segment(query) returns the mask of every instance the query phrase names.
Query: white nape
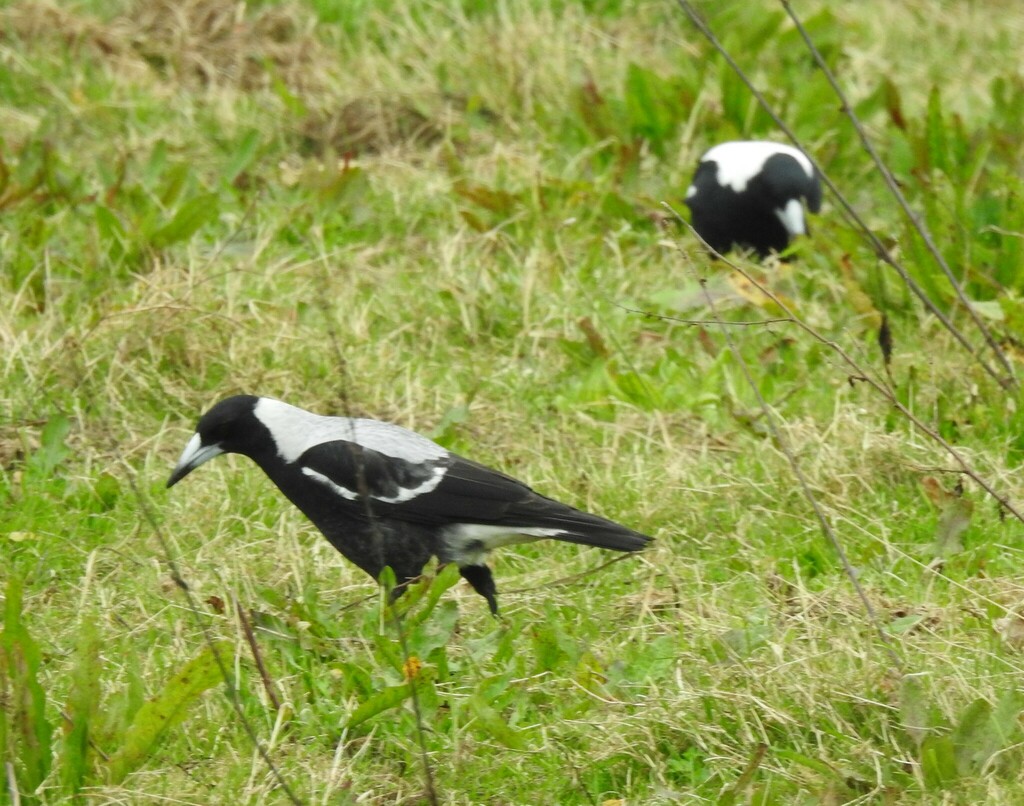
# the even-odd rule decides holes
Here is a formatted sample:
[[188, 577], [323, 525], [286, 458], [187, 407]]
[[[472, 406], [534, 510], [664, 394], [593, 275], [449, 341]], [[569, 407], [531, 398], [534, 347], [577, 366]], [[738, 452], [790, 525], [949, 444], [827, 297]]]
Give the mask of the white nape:
[[793, 147], [783, 144], [766, 141], [733, 141], [720, 144], [712, 148], [702, 156], [701, 162], [713, 161], [717, 164], [716, 178], [719, 185], [731, 187], [737, 193], [743, 192], [751, 180], [760, 173], [766, 161], [775, 154], [786, 154], [793, 157], [807, 173], [809, 178], [813, 178], [814, 172], [813, 165], [804, 153]]
[[308, 450], [326, 442], [347, 441], [396, 459], [417, 463], [444, 458], [448, 454], [442, 447], [421, 435], [397, 425], [366, 419], [319, 415], [271, 398], [259, 398], [254, 409], [255, 416], [270, 432], [280, 457], [291, 464]]

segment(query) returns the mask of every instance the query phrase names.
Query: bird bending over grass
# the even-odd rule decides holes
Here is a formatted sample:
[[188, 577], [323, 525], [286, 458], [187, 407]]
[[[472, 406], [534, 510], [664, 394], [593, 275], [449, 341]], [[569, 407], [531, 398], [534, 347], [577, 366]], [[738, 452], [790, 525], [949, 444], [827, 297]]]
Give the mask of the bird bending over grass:
[[762, 260], [771, 253], [784, 251], [793, 236], [809, 234], [803, 204], [814, 214], [820, 210], [822, 195], [820, 176], [807, 156], [796, 148], [768, 141], [733, 141], [716, 145], [702, 156], [684, 200], [690, 209], [693, 229], [717, 252], [723, 255], [734, 247], [753, 249]]
[[223, 453], [238, 453], [250, 457], [345, 557], [376, 579], [387, 565], [395, 572], [399, 595], [405, 583], [418, 576], [433, 555], [443, 563], [456, 563], [463, 577], [486, 599], [492, 613], [497, 614], [496, 586], [485, 557], [496, 547], [548, 538], [621, 551], [636, 551], [645, 547], [652, 538], [611, 521], [542, 496], [514, 478], [454, 454], [425, 437], [399, 426], [375, 420], [319, 415], [271, 398], [242, 395], [221, 400], [201, 417], [166, 485], [171, 487], [203, 463]]

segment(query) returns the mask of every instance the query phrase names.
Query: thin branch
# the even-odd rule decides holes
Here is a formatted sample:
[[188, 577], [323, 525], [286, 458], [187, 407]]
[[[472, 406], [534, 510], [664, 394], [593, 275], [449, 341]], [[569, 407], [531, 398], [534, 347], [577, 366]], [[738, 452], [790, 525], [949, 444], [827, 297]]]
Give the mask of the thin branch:
[[241, 603], [236, 600], [236, 611], [246, 639], [255, 662], [265, 690], [275, 710], [281, 711], [281, 702], [274, 683], [267, 670], [250, 622]]
[[[824, 171], [815, 163], [815, 167], [823, 181], [850, 218], [869, 241], [877, 257], [896, 271], [906, 285], [962, 346], [1000, 386], [1007, 387], [1007, 382], [979, 353], [977, 349], [949, 318], [927, 295], [902, 265], [892, 255], [868, 226]], [[767, 100], [725, 48], [687, 0], [677, 0], [677, 4], [698, 30], [721, 55], [781, 131], [814, 162], [809, 151], [792, 130], [779, 116]]]
[[537, 590], [563, 586], [572, 584], [587, 577], [591, 576], [614, 564], [631, 558], [631, 554], [623, 553], [603, 562], [598, 565], [580, 572], [550, 581], [538, 586], [533, 586], [507, 590], [503, 593], [510, 594], [528, 593]]
[[724, 321], [689, 319], [679, 318], [641, 309], [634, 308], [609, 300], [611, 304], [623, 311], [674, 323], [696, 326], [707, 326], [711, 325], [737, 327], [762, 326], [783, 323], [793, 323], [792, 319], [788, 317], [773, 318], [758, 320], [736, 321]]
[[240, 723], [259, 754], [289, 801], [294, 806], [302, 806], [302, 802], [293, 791], [263, 744], [243, 710], [238, 692], [233, 682], [228, 666], [220, 652], [206, 623], [201, 617], [200, 609], [190, 587], [181, 574], [169, 542], [147, 500], [143, 495], [138, 485], [134, 469], [125, 461], [128, 482], [136, 498], [140, 511], [160, 544], [172, 579], [185, 597], [189, 614], [199, 628], [221, 674], [228, 699]]
[[[845, 572], [864, 608], [868, 618], [897, 671], [903, 672], [903, 663], [884, 630], [880, 620], [858, 577], [838, 536], [832, 527], [812, 490], [809, 482], [779, 425], [777, 415], [764, 398], [746, 361], [727, 327], [721, 326], [719, 328], [749, 387], [753, 393], [763, 414], [769, 430], [776, 444], [785, 457], [826, 538], [839, 558]], [[706, 279], [698, 275], [695, 268], [694, 273], [702, 289], [709, 308], [716, 321], [721, 325], [717, 306], [706, 285]], [[722, 256], [704, 242], [705, 247], [718, 257]], [[678, 217], [678, 213], [666, 204], [667, 208]]]
[[[317, 297], [317, 303], [324, 317], [326, 334], [338, 371], [338, 397], [344, 415], [351, 416], [352, 412], [348, 390], [350, 381], [347, 362], [342, 351], [340, 339], [327, 302], [329, 298], [329, 279], [324, 261], [319, 261], [321, 290]], [[426, 731], [419, 697], [417, 680], [410, 678], [409, 683], [410, 700], [416, 727], [416, 735], [424, 781], [426, 799], [432, 806], [437, 806], [440, 802], [438, 796], [426, 741]], [[365, 456], [362, 452], [356, 453], [355, 448], [357, 444], [354, 433], [350, 447], [356, 469], [358, 495], [364, 506], [367, 519], [371, 526], [372, 537], [380, 568], [385, 566], [384, 540], [365, 476]], [[401, 615], [389, 604], [385, 604], [386, 611], [390, 616], [397, 635], [403, 659], [408, 667], [411, 654]]]
[[[295, 806], [303, 806], [303, 802], [297, 796], [261, 741], [255, 729], [244, 711], [238, 690], [234, 684], [228, 665], [223, 657], [205, 620], [190, 587], [181, 573], [169, 540], [163, 530], [148, 500], [143, 494], [139, 485], [135, 468], [126, 461], [122, 460], [128, 482], [136, 500], [142, 519], [150, 528], [157, 539], [172, 580], [181, 591], [186, 601], [186, 609], [198, 629], [217, 666], [224, 684], [225, 694], [243, 729], [288, 801]], [[78, 384], [82, 389], [92, 382], [84, 364], [74, 368], [78, 377]], [[107, 424], [103, 433], [118, 434], [120, 430]], [[80, 340], [75, 342], [84, 359], [84, 346]], [[118, 445], [112, 445], [111, 455], [119, 455]]]
[[794, 324], [817, 341], [834, 351], [860, 380], [873, 388], [920, 431], [941, 446], [973, 481], [1015, 517], [1024, 524], [1024, 515], [1004, 496], [1000, 494], [974, 470], [953, 446], [900, 402], [893, 391], [883, 382], [863, 368], [837, 343], [827, 338], [797, 316], [782, 299], [761, 283], [751, 274], [736, 263], [716, 252], [704, 242], [688, 222], [669, 204], [662, 204], [698, 238], [709, 252], [740, 273], [792, 318]]
[[930, 231], [918, 215], [914, 213], [892, 173], [877, 152], [837, 80], [788, 0], [780, 0], [781, 4], [799, 32], [812, 56], [841, 103], [841, 109], [850, 121], [862, 144], [881, 174], [888, 188], [955, 291], [958, 298], [976, 325], [1007, 374], [1004, 386], [1016, 384], [1013, 367], [980, 316], [966, 296], [961, 285], [936, 245]]

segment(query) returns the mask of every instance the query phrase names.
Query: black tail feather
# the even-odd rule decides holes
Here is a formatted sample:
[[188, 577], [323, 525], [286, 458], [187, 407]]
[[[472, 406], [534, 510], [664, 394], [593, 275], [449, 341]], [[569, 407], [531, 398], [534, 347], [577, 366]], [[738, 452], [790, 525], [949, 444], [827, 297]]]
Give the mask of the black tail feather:
[[[563, 534], [555, 535], [554, 539], [579, 544], [620, 551], [637, 551], [646, 547], [653, 538], [607, 519], [550, 499], [545, 500], [546, 506], [541, 510], [535, 497], [531, 504], [528, 519], [524, 517], [524, 524], [532, 527], [553, 528], [563, 530]], [[511, 525], [517, 513], [510, 511], [502, 521]]]

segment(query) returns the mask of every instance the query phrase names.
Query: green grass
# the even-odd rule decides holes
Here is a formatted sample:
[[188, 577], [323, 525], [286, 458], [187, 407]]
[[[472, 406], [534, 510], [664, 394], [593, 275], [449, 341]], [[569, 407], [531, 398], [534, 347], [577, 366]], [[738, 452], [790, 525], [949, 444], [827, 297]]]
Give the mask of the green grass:
[[[835, 353], [787, 323], [731, 330], [901, 660], [906, 678], [891, 663], [719, 331], [630, 312], [708, 320], [696, 277], [708, 277], [729, 318], [746, 321], [778, 315], [705, 257], [660, 203], [678, 208], [697, 156], [718, 140], [777, 135], [770, 120], [671, 2], [253, 2], [238, 19], [234, 3], [81, 3], [51, 7], [29, 1], [0, 8], [0, 535], [5, 621], [0, 638], [0, 743], [6, 764], [2, 799], [17, 785], [21, 802], [254, 803], [286, 802], [223, 693], [210, 689], [210, 639], [223, 648], [243, 713], [303, 803], [419, 803], [425, 795], [410, 686], [415, 684], [440, 803], [1020, 803], [1020, 606], [1024, 528], [967, 479], [962, 499], [927, 494], [956, 485], [948, 456], [846, 369]], [[413, 677], [369, 578], [344, 561], [247, 461], [213, 462], [169, 493], [162, 486], [199, 413], [220, 397], [243, 391], [279, 397], [310, 409], [382, 417], [416, 429], [553, 495], [656, 536], [652, 550], [595, 571], [608, 555], [557, 543], [512, 548], [493, 558], [504, 618], [495, 623], [480, 597], [445, 575], [408, 606], [408, 644], [423, 668]], [[1024, 320], [1024, 151], [1018, 131], [1024, 85], [1015, 70], [1024, 41], [1015, 3], [873, 3], [805, 3], [797, 9], [950, 264], [1014, 361]], [[893, 372], [900, 401], [948, 440], [1002, 493], [1019, 500], [1024, 401], [1000, 389], [917, 303], [829, 202], [792, 263], [763, 271], [804, 320], [879, 372], [876, 334], [883, 311], [894, 332]], [[850, 200], [934, 300], [980, 345], [981, 340], [898, 210], [778, 5], [735, 1], [705, 4], [709, 22]], [[247, 612], [282, 709], [274, 710], [235, 612]], [[970, 520], [959, 547], [937, 545], [956, 515]], [[193, 614], [169, 570], [173, 557], [199, 606]], [[160, 544], [131, 482], [154, 510], [169, 547]]]

